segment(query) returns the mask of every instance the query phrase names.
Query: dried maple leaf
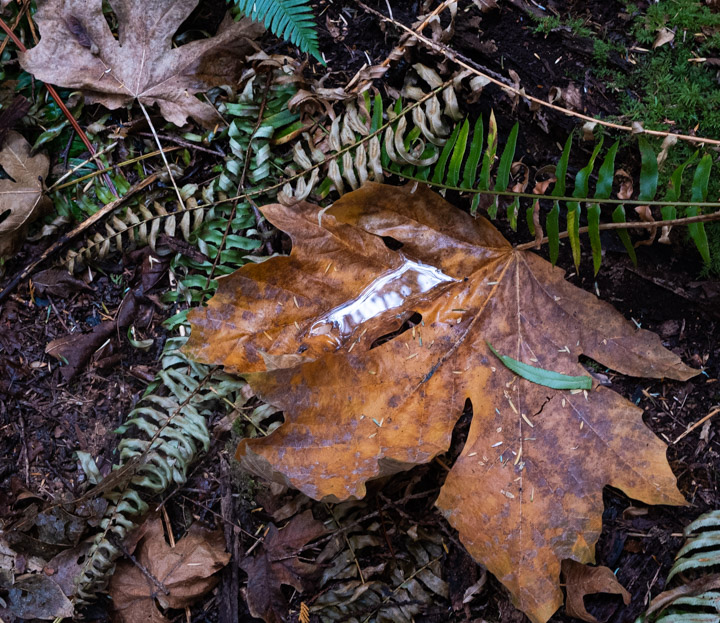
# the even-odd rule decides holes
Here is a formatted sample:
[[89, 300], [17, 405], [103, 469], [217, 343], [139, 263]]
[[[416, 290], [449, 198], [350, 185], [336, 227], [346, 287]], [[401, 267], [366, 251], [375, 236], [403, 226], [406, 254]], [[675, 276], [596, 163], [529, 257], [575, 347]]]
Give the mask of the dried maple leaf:
[[18, 249], [25, 237], [29, 224], [40, 216], [52, 203], [43, 193], [43, 181], [49, 170], [49, 159], [44, 155], [40, 154], [30, 157], [30, 144], [17, 132], [11, 131], [7, 135], [4, 145], [0, 153], [0, 165], [10, 179], [0, 179], [0, 258], [9, 257]]
[[[265, 206], [264, 215], [293, 239], [292, 255], [246, 266], [224, 280], [207, 308], [194, 310], [188, 353], [205, 362], [223, 364], [231, 371], [242, 372], [257, 395], [285, 412], [286, 423], [267, 438], [242, 441], [237, 454], [248, 470], [290, 484], [315, 499], [341, 500], [365, 495], [365, 481], [428, 461], [449, 447], [452, 431], [468, 397], [475, 413], [465, 446], [436, 501], [472, 555], [509, 588], [515, 603], [536, 622], [545, 622], [563, 601], [559, 581], [561, 560], [592, 561], [602, 522], [602, 488], [609, 484], [646, 503], [684, 504], [665, 456], [666, 447], [642, 422], [640, 409], [604, 386], [577, 393], [550, 389], [513, 375], [487, 347], [530, 365], [572, 376], [587, 374], [577, 359], [583, 354], [624, 374], [684, 380], [698, 373], [665, 348], [655, 334], [635, 328], [608, 304], [563, 280], [563, 272], [530, 251], [516, 251], [486, 219], [469, 217], [426, 189], [368, 184], [324, 210], [310, 204]], [[383, 343], [379, 339], [395, 331], [416, 312], [423, 321]]]
[[157, 608], [156, 601], [164, 608], [184, 608], [212, 589], [219, 579], [213, 575], [229, 562], [230, 555], [225, 552], [225, 540], [221, 530], [210, 531], [196, 524], [192, 525], [187, 533], [173, 548], [166, 543], [161, 519], [154, 517], [146, 522], [144, 534], [135, 551], [135, 558], [157, 582], [153, 582], [134, 562], [126, 561], [119, 563], [112, 577], [109, 591], [121, 622], [134, 623], [141, 621], [164, 623], [168, 621]]
[[251, 616], [262, 618], [267, 623], [283, 623], [288, 611], [288, 604], [281, 588], [283, 584], [291, 586], [300, 592], [308, 590], [308, 582], [318, 571], [317, 565], [299, 560], [298, 553], [301, 548], [326, 532], [322, 523], [314, 519], [311, 511], [309, 510], [296, 516], [280, 531], [271, 523], [267, 535], [255, 555], [246, 557], [241, 563], [241, 568], [248, 574], [247, 603]]
[[101, 0], [39, 0], [35, 19], [38, 23], [41, 35], [40, 44], [20, 55], [21, 66], [40, 80], [60, 86], [84, 91], [88, 102], [101, 104], [111, 109], [130, 104], [136, 99], [146, 105], [158, 104], [165, 119], [181, 127], [189, 115], [208, 128], [218, 123], [218, 115], [214, 107], [197, 99], [194, 94], [222, 84], [232, 84], [237, 78], [247, 55], [255, 50], [251, 41], [263, 31], [263, 27], [245, 18], [234, 24], [228, 15], [215, 36], [172, 48], [172, 37], [197, 4], [199, 0], [111, 0], [110, 4], [118, 19], [119, 37], [115, 39], [105, 18]]

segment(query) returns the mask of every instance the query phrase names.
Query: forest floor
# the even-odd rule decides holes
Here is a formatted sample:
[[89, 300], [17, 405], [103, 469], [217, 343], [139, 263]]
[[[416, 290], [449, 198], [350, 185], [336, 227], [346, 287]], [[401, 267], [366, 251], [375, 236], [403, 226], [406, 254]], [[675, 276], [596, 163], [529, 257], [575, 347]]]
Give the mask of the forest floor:
[[[144, 350], [133, 347], [121, 329], [111, 333], [98, 352], [68, 381], [57, 361], [45, 353], [49, 341], [77, 332], [88, 332], [118, 309], [128, 289], [150, 283], [144, 294], [159, 295], [169, 286], [166, 273], [154, 279], [144, 251], [104, 259], [90, 284], [64, 287], [38, 296], [26, 278], [0, 307], [0, 517], [8, 529], [55, 501], [77, 499], [87, 490], [87, 480], [79, 466], [76, 451], [89, 452], [104, 475], [116, 461], [117, 436], [113, 435], [156, 376], [167, 332], [161, 323], [172, 314], [160, 305], [139, 306], [134, 324], [151, 345]], [[716, 418], [681, 436], [720, 404], [720, 285], [715, 274], [705, 271], [695, 248], [685, 239], [637, 248], [638, 266], [634, 266], [620, 243], [607, 236], [603, 266], [596, 278], [589, 269], [575, 273], [569, 248], [562, 247], [559, 264], [568, 271], [570, 282], [598, 295], [643, 328], [658, 333], [666, 346], [704, 373], [684, 382], [612, 377], [613, 389], [643, 409], [645, 424], [668, 444], [667, 458], [688, 503], [686, 507], [643, 506], [609, 486], [604, 493], [603, 530], [597, 548], [597, 564], [609, 567], [633, 596], [629, 606], [609, 594], [592, 597], [587, 603], [599, 620], [617, 623], [632, 621], [647, 607], [648, 598], [663, 590], [666, 575], [682, 542], [683, 527], [705, 511], [720, 508], [720, 437]], [[618, 76], [631, 76], [648, 56], [664, 51], [637, 39], [637, 26], [649, 10], [646, 2], [627, 4], [618, 0], [556, 1], [544, 8], [529, 0], [498, 1], [498, 6], [482, 13], [473, 2], [460, 1], [454, 33], [447, 44], [486, 70], [505, 77], [513, 70], [527, 93], [546, 100], [552, 87], [563, 90], [568, 104], [585, 113], [630, 123], [652, 86], [618, 82]], [[242, 590], [248, 580], [237, 564], [253, 545], [258, 529], [310, 507], [321, 521], [333, 517], [333, 508], [284, 491], [281, 496], [239, 472], [232, 462], [236, 435], [217, 418], [209, 451], [193, 466], [186, 484], [167, 493], [160, 504], [180, 537], [189, 517], [223, 528], [232, 557], [215, 590], [185, 613], [173, 610], [172, 621], [251, 621]], [[358, 552], [355, 561], [361, 569], [404, 554], [408, 531], [440, 536], [444, 545], [440, 566], [450, 594], [422, 605], [414, 621], [477, 621], [519, 623], [528, 619], [514, 608], [505, 589], [491, 576], [470, 602], [462, 604], [463, 593], [483, 574], [434, 505], [436, 493], [461, 445], [468, 416], [459, 421], [451, 450], [445, 458], [391, 478], [372, 488], [352, 520], [369, 531], [380, 522], [382, 542]], [[380, 65], [398, 43], [400, 32], [350, 0], [320, 0], [314, 3], [327, 69], [315, 63], [306, 72], [327, 72], [326, 87], [343, 87], [364, 64]], [[491, 85], [478, 101], [463, 105], [471, 116], [495, 111], [500, 135], [505, 137], [516, 120], [521, 124], [517, 153], [530, 165], [554, 164], [577, 120], [551, 110], [534, 111]], [[99, 511], [86, 504], [77, 522], [62, 520], [64, 537], [43, 542], [36, 531], [25, 535], [31, 551], [49, 560], [89, 533]], [[399, 89], [410, 66], [419, 61], [445, 74], [453, 69], [451, 61], [419, 45], [411, 48], [375, 85], [381, 90]], [[2, 287], [29, 261], [38, 257], [54, 240], [53, 235], [26, 244], [6, 265]], [[410, 26], [419, 11], [418, 2], [368, 1], [368, 5], [385, 14], [391, 5], [394, 19]], [[301, 601], [310, 605], [328, 589], [309, 588], [303, 592], [286, 590], [292, 620], [298, 620]], [[640, 163], [628, 141], [622, 142], [617, 164], [636, 176]], [[87, 621], [106, 621], [111, 611], [100, 602], [84, 610]], [[592, 143], [575, 151], [569, 168], [573, 175], [593, 150]], [[87, 105], [79, 121], [84, 128], [106, 111]], [[268, 46], [297, 57], [299, 52], [267, 35]], [[212, 169], [212, 154], [197, 155], [200, 174]], [[657, 127], [691, 133], [697, 125], [667, 125], [659, 118]], [[499, 228], [514, 243], [525, 239], [500, 223]], [[271, 251], [287, 251], [283, 238], [274, 237]], [[550, 621], [557, 623], [572, 621], [561, 609]], [[717, 128], [699, 128], [695, 131], [719, 138]], [[382, 604], [357, 618], [378, 617]], [[59, 165], [63, 154], [52, 154], [51, 168]], [[583, 248], [584, 267], [590, 264], [590, 248]], [[468, 208], [468, 200], [454, 196], [455, 204]]]

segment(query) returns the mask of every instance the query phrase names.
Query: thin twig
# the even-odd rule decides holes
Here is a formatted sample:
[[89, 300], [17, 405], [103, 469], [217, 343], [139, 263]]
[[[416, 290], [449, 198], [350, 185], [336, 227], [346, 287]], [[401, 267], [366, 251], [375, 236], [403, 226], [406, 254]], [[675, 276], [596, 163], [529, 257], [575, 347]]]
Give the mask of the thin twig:
[[[123, 161], [103, 169], [97, 170], [68, 182], [60, 184], [59, 182], [67, 177], [90, 162], [92, 158], [86, 160], [69, 171], [47, 189], [48, 192], [54, 190], [60, 190], [77, 184], [112, 170], [126, 166], [158, 155], [162, 152], [158, 150]], [[167, 147], [162, 150], [167, 153], [179, 150], [182, 147], [176, 146], [174, 147]], [[116, 142], [111, 145], [116, 145]]]
[[[89, 140], [87, 136], [52, 85], [45, 84], [47, 91], [55, 101], [89, 151], [91, 155], [96, 155], [95, 149]], [[4, 21], [0, 17], [0, 26], [13, 41], [19, 50], [23, 52], [27, 51], [26, 47]], [[112, 181], [108, 175], [105, 173], [103, 177], [106, 184], [116, 198], [118, 193]], [[100, 167], [104, 164], [97, 160]]]
[[680, 435], [673, 441], [673, 445], [677, 443], [686, 436], [694, 430], [719, 413], [720, 413], [720, 407], [715, 407], [710, 413], [699, 420], [687, 428], [687, 430]]
[[361, 0], [357, 0], [357, 4], [367, 12], [403, 30], [426, 45], [439, 52], [460, 66], [494, 84], [506, 91], [542, 106], [569, 116], [617, 130], [634, 133], [642, 133], [653, 136], [664, 137], [673, 137], [681, 140], [698, 144], [705, 143], [720, 146], [720, 140], [675, 133], [667, 131], [661, 131], [642, 129], [641, 132], [631, 126], [622, 125], [595, 118], [548, 102], [528, 94], [522, 89], [508, 85], [478, 68], [472, 60], [444, 44], [431, 40], [399, 22], [364, 4]]
[[145, 107], [138, 97], [137, 101], [144, 115], [154, 137], [159, 151], [177, 196], [179, 204], [184, 211], [186, 208], [185, 203], [180, 192], [160, 141], [150, 117]]
[[[720, 220], [720, 211], [712, 213], [669, 220], [648, 222], [643, 221], [637, 222], [621, 222], [600, 224], [597, 229], [602, 230], [650, 229], [662, 226], [689, 225], [693, 223], [717, 221]], [[546, 244], [549, 240], [548, 236], [541, 239], [542, 240], [524, 243], [514, 248], [519, 251], [535, 248], [539, 245]], [[589, 227], [582, 227], [577, 230], [580, 235], [589, 232]], [[569, 236], [569, 232], [565, 231], [559, 234], [558, 238], [563, 239]]]
[[[225, 154], [219, 150], [213, 150], [200, 146], [179, 137], [165, 134], [158, 134], [157, 136], [161, 139], [166, 140], [187, 148], [217, 156], [225, 157]], [[138, 132], [137, 135], [144, 137], [152, 138], [153, 134], [145, 132]]]

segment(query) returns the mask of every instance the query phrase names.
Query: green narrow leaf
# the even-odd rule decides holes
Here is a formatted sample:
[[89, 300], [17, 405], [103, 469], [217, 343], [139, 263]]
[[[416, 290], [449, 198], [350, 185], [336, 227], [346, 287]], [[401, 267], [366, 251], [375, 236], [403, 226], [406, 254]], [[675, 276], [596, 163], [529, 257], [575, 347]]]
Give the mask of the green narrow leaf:
[[[567, 229], [572, 252], [573, 259], [576, 270], [579, 269], [581, 251], [580, 247], [579, 226], [581, 207], [579, 202], [568, 202], [567, 225]], [[576, 198], [587, 198], [589, 190], [589, 178], [594, 166], [595, 161], [603, 143], [602, 136], [594, 149], [587, 165], [576, 173], [575, 183], [572, 196]]]
[[[555, 265], [557, 261], [559, 253], [559, 217], [560, 209], [559, 202], [555, 201], [553, 207], [547, 217], [546, 222], [546, 230], [548, 238], [550, 259], [552, 264]], [[571, 133], [567, 139], [562, 153], [555, 170], [556, 181], [551, 194], [556, 197], [564, 196], [566, 184], [566, 177], [573, 134]]]
[[507, 368], [523, 378], [537, 384], [555, 389], [564, 389], [568, 390], [579, 389], [583, 389], [587, 390], [592, 389], [592, 378], [589, 376], [571, 376], [537, 367], [526, 364], [505, 355], [500, 355], [490, 343], [486, 342], [489, 348]]
[[466, 161], [463, 174], [463, 178], [461, 183], [461, 187], [468, 190], [474, 188], [478, 165], [482, 154], [484, 135], [484, 128], [481, 116], [476, 121], [473, 131], [473, 134], [467, 161]]
[[[500, 160], [494, 189], [497, 191], [506, 191], [508, 186], [512, 163], [514, 158], [519, 127], [519, 125], [516, 121], [509, 135]], [[519, 204], [518, 200], [508, 207], [508, 215], [513, 230], [517, 230], [517, 211]], [[497, 212], [499, 198], [496, 196], [493, 200], [493, 204], [491, 208], [493, 214]]]
[[535, 226], [533, 218], [534, 214], [533, 206], [527, 208], [525, 213], [526, 221], [529, 230], [531, 235], [535, 237]]
[[491, 111], [488, 128], [487, 147], [483, 157], [482, 165], [480, 174], [479, 187], [482, 190], [488, 190], [490, 187], [490, 173], [493, 166], [497, 148], [497, 123], [494, 115], [494, 111]]
[[465, 155], [469, 130], [469, 121], [465, 118], [459, 133], [453, 150], [448, 169], [447, 184], [451, 186], [458, 186], [460, 175], [460, 171], [462, 164]]
[[[629, 235], [627, 230], [623, 229], [618, 230], [618, 235], [630, 257], [634, 265], [637, 266], [637, 257]], [[612, 217], [614, 223], [626, 222], [624, 206], [620, 205], [614, 210]]]
[[484, 126], [483, 127], [482, 117], [478, 117], [473, 130], [473, 137], [470, 143], [470, 152], [463, 171], [463, 178], [460, 186], [469, 190], [475, 186], [475, 179], [477, 176], [477, 168], [482, 154]]
[[641, 154], [640, 190], [638, 199], [642, 201], [650, 201], [654, 199], [656, 193], [658, 180], [658, 169], [656, 155], [644, 136], [639, 135], [639, 147]]
[[383, 118], [383, 110], [384, 108], [382, 99], [379, 93], [375, 95], [373, 108], [372, 115], [371, 127], [370, 131], [375, 132], [379, 129], [382, 124]]
[[672, 174], [668, 184], [668, 188], [665, 199], [669, 201], [680, 201], [681, 194], [682, 178], [687, 167], [694, 162], [697, 157], [698, 153], [697, 150], [686, 162], [678, 166]]
[[599, 229], [599, 223], [601, 210], [599, 204], [592, 204], [587, 208], [588, 230], [593, 260], [594, 276], [598, 274], [602, 260], [601, 245]]
[[599, 170], [598, 176], [598, 180], [594, 197], [598, 199], [608, 199], [611, 195], [614, 176], [615, 164], [615, 159], [619, 144], [617, 140], [608, 151]]
[[553, 189], [552, 195], [557, 197], [565, 195], [566, 179], [569, 157], [572, 143], [573, 133], [571, 133], [567, 139], [562, 154], [555, 171], [556, 182]]
[[[705, 154], [702, 158], [696, 169], [692, 185], [692, 194], [691, 201], [696, 201], [701, 202], [706, 201], [710, 173], [712, 166], [712, 159], [709, 154]], [[693, 223], [688, 225], [688, 232], [700, 253], [703, 260], [707, 265], [710, 261], [710, 254], [707, 236], [703, 222]], [[696, 206], [692, 206], [686, 210], [686, 215], [691, 217], [699, 215], [699, 208]]]
[[675, 206], [666, 205], [668, 206], [662, 206], [661, 211], [662, 219], [665, 221], [669, 220], [673, 220], [677, 218], [677, 211]]
[[557, 263], [559, 252], [559, 203], [556, 201], [553, 206], [546, 219], [546, 229], [548, 240], [550, 260], [553, 266]]
[[454, 146], [462, 126], [456, 125], [451, 135], [446, 142], [438, 160], [434, 168], [434, 172], [430, 182], [437, 184], [443, 184], [445, 180], [445, 169], [449, 159], [453, 151]]

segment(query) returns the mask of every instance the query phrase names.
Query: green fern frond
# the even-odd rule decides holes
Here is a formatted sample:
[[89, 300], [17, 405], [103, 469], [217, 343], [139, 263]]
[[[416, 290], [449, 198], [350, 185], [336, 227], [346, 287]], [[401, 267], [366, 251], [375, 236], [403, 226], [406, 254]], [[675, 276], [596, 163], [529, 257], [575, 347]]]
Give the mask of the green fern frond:
[[702, 515], [685, 529], [686, 542], [676, 556], [676, 560], [668, 575], [668, 583], [676, 576], [682, 574], [684, 586], [683, 590], [670, 589], [655, 598], [646, 612], [637, 619], [635, 623], [695, 623], [699, 622], [716, 623], [720, 618], [720, 596], [717, 573], [720, 568], [720, 509]]
[[[568, 237], [575, 266], [580, 264], [581, 233], [588, 232], [595, 274], [599, 270], [602, 259], [600, 235], [602, 206], [609, 207], [605, 219], [614, 223], [627, 223], [626, 206], [648, 205], [661, 208], [656, 218], [659, 230], [663, 221], [676, 220], [679, 209], [682, 217], [696, 216], [708, 208], [720, 213], [720, 203], [707, 201], [708, 182], [713, 160], [706, 154], [696, 166], [690, 190], [684, 197], [681, 193], [682, 176], [694, 161], [688, 162], [673, 173], [667, 193], [659, 197], [657, 157], [643, 136], [637, 140], [641, 161], [638, 199], [611, 198], [615, 171], [616, 142], [602, 155], [602, 140], [596, 145], [586, 165], [577, 172], [573, 183], [566, 179], [574, 138], [570, 135], [555, 169], [555, 182], [544, 196], [509, 190], [519, 131], [516, 123], [503, 146], [498, 144], [498, 128], [492, 113], [486, 128], [481, 117], [473, 125], [466, 119], [457, 122], [456, 94], [452, 84], [442, 89], [443, 107], [437, 94], [406, 106], [401, 98], [386, 106], [379, 94], [372, 98], [366, 93], [358, 104], [350, 103], [332, 122], [326, 139], [322, 136], [314, 142], [307, 135], [294, 144], [294, 161], [302, 170], [299, 176], [311, 172], [323, 180], [314, 191], [323, 198], [333, 189], [340, 194], [357, 188], [367, 179], [381, 182], [388, 173], [443, 189], [472, 195], [471, 212], [475, 215], [483, 195], [491, 195], [486, 215], [495, 220], [500, 202], [507, 204], [507, 218], [512, 229], [516, 229], [521, 202], [532, 202], [526, 210], [527, 229], [535, 236], [535, 223], [547, 234], [551, 262], [557, 262], [561, 238]], [[704, 223], [688, 223], [688, 232], [704, 262], [710, 263], [710, 251]], [[637, 262], [635, 247], [627, 229], [618, 229], [617, 234], [632, 261]], [[304, 189], [314, 186], [314, 178], [304, 178]], [[552, 207], [540, 214], [538, 200]], [[415, 87], [412, 96], [419, 99], [423, 92]], [[588, 227], [580, 227], [581, 217], [586, 218]], [[590, 180], [597, 177], [593, 194]]]
[[248, 17], [253, 20], [262, 22], [272, 33], [298, 47], [301, 51], [310, 53], [322, 63], [325, 64], [318, 46], [318, 39], [313, 14], [308, 0], [233, 0], [236, 6]]

